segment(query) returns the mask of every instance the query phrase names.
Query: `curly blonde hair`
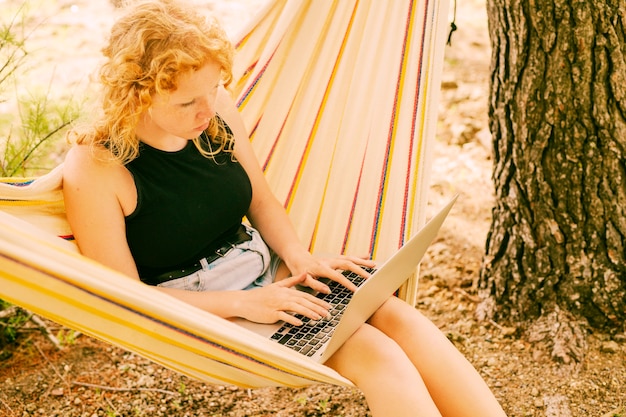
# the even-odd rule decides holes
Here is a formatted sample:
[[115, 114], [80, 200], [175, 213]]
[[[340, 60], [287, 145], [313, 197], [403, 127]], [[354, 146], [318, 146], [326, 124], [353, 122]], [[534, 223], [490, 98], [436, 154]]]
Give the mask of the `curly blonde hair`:
[[[137, 157], [139, 152], [139, 141], [135, 133], [140, 116], [150, 108], [154, 94], [164, 94], [176, 90], [181, 75], [201, 68], [209, 62], [217, 62], [221, 67], [223, 85], [227, 87], [232, 78], [233, 48], [224, 31], [216, 21], [200, 14], [191, 6], [176, 0], [147, 0], [132, 4], [124, 15], [112, 27], [109, 43], [103, 50], [106, 61], [100, 69], [99, 77], [102, 88], [102, 116], [83, 132], [73, 131], [76, 143], [89, 143], [93, 146], [108, 149], [113, 159], [125, 164]], [[206, 132], [212, 143], [203, 147], [200, 137], [194, 139], [195, 146], [206, 156], [216, 155], [219, 151], [232, 151], [232, 135], [218, 116], [212, 118]]]

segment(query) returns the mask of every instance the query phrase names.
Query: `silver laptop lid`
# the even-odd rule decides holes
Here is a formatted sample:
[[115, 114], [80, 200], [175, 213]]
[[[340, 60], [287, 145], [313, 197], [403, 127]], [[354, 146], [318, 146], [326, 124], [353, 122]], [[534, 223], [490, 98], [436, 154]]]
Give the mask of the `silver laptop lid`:
[[411, 274], [415, 273], [420, 261], [437, 234], [444, 221], [458, 197], [457, 195], [449, 202], [434, 216], [406, 243], [390, 258], [367, 280], [361, 285], [353, 296], [333, 334], [329, 344], [324, 350], [318, 360], [324, 362], [368, 319], [404, 282]]

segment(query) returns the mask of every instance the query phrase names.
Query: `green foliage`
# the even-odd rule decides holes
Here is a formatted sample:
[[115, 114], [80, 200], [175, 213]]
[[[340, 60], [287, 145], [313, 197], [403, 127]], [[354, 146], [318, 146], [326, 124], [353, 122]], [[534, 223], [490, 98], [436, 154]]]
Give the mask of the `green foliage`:
[[53, 163], [50, 152], [64, 131], [79, 115], [79, 108], [72, 102], [61, 104], [50, 102], [47, 95], [33, 96], [26, 100], [19, 100], [19, 112], [20, 126], [16, 129], [12, 128], [12, 123], [4, 124], [0, 121], [0, 134], [6, 137], [2, 158], [0, 162], [0, 176], [9, 177], [19, 175], [23, 176], [47, 169], [49, 164]]
[[31, 314], [27, 311], [20, 308], [12, 307], [3, 301], [0, 305], [0, 311], [4, 312], [3, 317], [0, 318], [0, 349], [6, 345], [15, 342], [18, 336], [18, 333], [22, 327], [31, 319]]
[[68, 346], [75, 344], [77, 336], [81, 333], [74, 331], [76, 330], [62, 328], [62, 329], [58, 331], [56, 337], [59, 342], [61, 346]]
[[[7, 22], [0, 22], [0, 93], [2, 93], [8, 86], [12, 78], [23, 65], [28, 54], [25, 45], [26, 38], [24, 21], [24, 6], [22, 6], [14, 16]], [[0, 97], [0, 102], [4, 101]]]
[[329, 405], [330, 400], [328, 399], [321, 399], [319, 402], [317, 407], [320, 412], [322, 413], [326, 413], [328, 412], [330, 408], [330, 403]]
[[6, 96], [8, 91], [14, 90], [17, 96], [18, 86], [29, 83], [25, 78], [27, 59], [30, 55], [27, 49], [28, 34], [26, 30], [27, 13], [23, 4], [9, 20], [0, 24], [0, 104], [3, 104], [0, 114], [0, 175], [4, 177], [34, 175], [49, 169], [57, 163], [50, 155], [52, 149], [70, 123], [79, 117], [79, 107], [71, 100], [61, 103], [51, 101], [49, 90], [42, 94], [32, 94], [28, 97], [17, 97], [14, 103], [10, 103]]
[[[326, 399], [322, 399], [318, 400], [317, 404], [315, 407], [317, 416], [328, 415], [333, 411], [333, 409], [330, 398]], [[307, 406], [310, 400], [307, 396], [302, 395], [295, 398], [295, 402], [302, 406]], [[332, 414], [335, 415], [337, 414]]]

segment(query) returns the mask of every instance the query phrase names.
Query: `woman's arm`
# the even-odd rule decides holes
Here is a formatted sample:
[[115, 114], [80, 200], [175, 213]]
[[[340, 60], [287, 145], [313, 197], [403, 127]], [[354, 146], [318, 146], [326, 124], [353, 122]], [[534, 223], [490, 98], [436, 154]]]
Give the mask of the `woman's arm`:
[[[64, 163], [63, 190], [68, 220], [81, 253], [109, 267], [135, 279], [140, 278], [126, 239], [125, 217], [134, 211], [137, 199], [135, 186], [131, 175], [126, 168], [118, 164], [100, 162], [94, 158], [88, 146], [79, 145], [72, 148], [68, 154]], [[241, 317], [254, 321], [268, 323], [284, 320], [297, 325], [302, 323], [286, 311], [291, 311], [316, 319], [326, 315], [329, 306], [311, 295], [290, 289], [305, 279], [303, 275], [285, 280], [281, 283], [256, 290], [248, 291], [193, 292], [159, 287], [160, 290], [194, 306], [222, 317]]]
[[[105, 265], [139, 280], [137, 269], [127, 244], [125, 233], [125, 216], [134, 210], [136, 195], [130, 174], [124, 167], [118, 164], [102, 162], [95, 158], [89, 146], [85, 145], [76, 145], [70, 149], [65, 159], [63, 171], [63, 193], [68, 220], [81, 253]], [[117, 190], [129, 190], [121, 193]]]

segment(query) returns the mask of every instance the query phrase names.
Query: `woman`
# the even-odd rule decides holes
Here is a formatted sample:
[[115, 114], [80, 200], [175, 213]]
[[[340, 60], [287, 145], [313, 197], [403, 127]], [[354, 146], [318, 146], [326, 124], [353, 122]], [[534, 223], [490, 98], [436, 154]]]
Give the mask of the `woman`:
[[[291, 312], [316, 320], [328, 315], [328, 304], [293, 287], [298, 283], [326, 293], [329, 288], [316, 278], [326, 276], [354, 290], [354, 286], [337, 270], [349, 270], [368, 276], [363, 267], [373, 266], [373, 262], [346, 256], [324, 259], [313, 257], [299, 241], [282, 206], [272, 194], [258, 164], [237, 111], [224, 88], [230, 82], [233, 49], [219, 25], [197, 14], [194, 9], [174, 0], [152, 0], [134, 5], [114, 26], [104, 54], [107, 59], [99, 73], [103, 88], [102, 114], [88, 130], [72, 132], [76, 144], [67, 155], [64, 167], [64, 194], [68, 218], [80, 250], [85, 255], [182, 300], [224, 318], [239, 317], [268, 324], [281, 320], [297, 325], [302, 324]], [[392, 296], [325, 364], [351, 380], [363, 391], [374, 416], [501, 416], [505, 414], [478, 373], [431, 322], [404, 302]], [[241, 225], [245, 215], [252, 226]]]

